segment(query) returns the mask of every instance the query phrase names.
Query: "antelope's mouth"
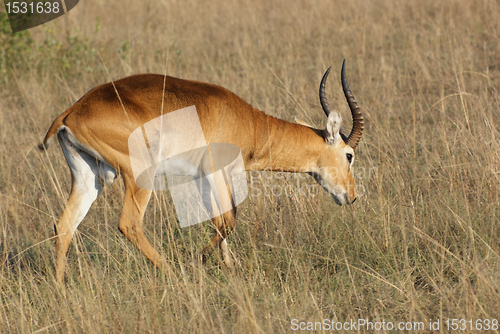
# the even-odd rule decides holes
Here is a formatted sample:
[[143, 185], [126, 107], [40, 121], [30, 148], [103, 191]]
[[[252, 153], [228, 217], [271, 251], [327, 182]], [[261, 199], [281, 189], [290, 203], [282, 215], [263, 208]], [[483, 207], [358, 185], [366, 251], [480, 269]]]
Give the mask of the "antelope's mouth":
[[352, 204], [352, 202], [349, 202], [348, 198], [347, 193], [344, 193], [340, 194], [332, 194], [332, 197], [334, 201], [337, 205], [342, 206], [348, 204]]

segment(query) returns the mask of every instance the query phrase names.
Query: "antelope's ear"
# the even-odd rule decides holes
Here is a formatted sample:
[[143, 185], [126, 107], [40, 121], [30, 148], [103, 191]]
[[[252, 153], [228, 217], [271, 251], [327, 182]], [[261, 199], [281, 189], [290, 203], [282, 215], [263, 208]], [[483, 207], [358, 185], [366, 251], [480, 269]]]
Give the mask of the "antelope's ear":
[[324, 131], [324, 136], [325, 142], [329, 145], [333, 145], [337, 143], [342, 140], [341, 136], [339, 132], [341, 128], [342, 122], [342, 117], [338, 112], [332, 111], [329, 114], [326, 125], [326, 129]]
[[293, 116], [295, 122], [298, 124], [308, 127], [313, 128], [313, 126], [312, 126], [306, 122], [299, 119], [295, 116]]

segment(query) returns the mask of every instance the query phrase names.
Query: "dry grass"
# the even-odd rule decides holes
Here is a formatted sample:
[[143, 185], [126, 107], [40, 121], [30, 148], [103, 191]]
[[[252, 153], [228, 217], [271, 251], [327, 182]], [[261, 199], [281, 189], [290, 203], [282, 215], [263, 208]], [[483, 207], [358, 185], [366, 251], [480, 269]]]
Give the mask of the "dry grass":
[[[37, 45], [50, 45], [43, 50], [35, 47], [30, 58], [9, 68], [9, 79], [0, 90], [0, 333], [61, 332], [274, 333], [291, 331], [291, 320], [309, 321], [362, 319], [413, 322], [441, 318], [441, 331], [446, 333], [445, 319], [491, 319], [500, 317], [500, 150], [499, 146], [500, 102], [500, 6], [497, 1], [465, 0], [290, 1], [234, 0], [194, 1], [83, 1], [65, 17], [29, 32]], [[208, 238], [208, 223], [180, 230], [168, 194], [157, 192], [150, 204], [145, 222], [148, 236], [172, 263], [173, 273], [161, 276], [116, 229], [123, 191], [121, 181], [105, 189], [81, 225], [70, 250], [66, 285], [55, 284], [53, 226], [69, 193], [69, 170], [56, 144], [44, 156], [34, 150], [52, 120], [94, 85], [134, 73], [156, 72], [223, 85], [270, 114], [289, 120], [295, 114], [321, 127], [325, 124], [316, 93], [322, 72], [331, 64], [336, 69], [327, 86], [331, 106], [337, 106], [347, 120], [347, 108], [340, 90], [338, 69], [343, 58], [347, 58], [349, 83], [367, 119], [366, 131], [357, 151], [356, 166], [367, 168], [358, 181], [367, 191], [352, 207], [337, 207], [325, 193], [312, 199], [296, 194], [278, 197], [250, 196], [239, 209], [239, 225], [230, 238], [230, 247], [242, 265], [233, 273], [228, 273], [213, 256], [205, 267], [184, 273], [181, 267]], [[295, 184], [296, 178], [269, 180], [267, 184]], [[368, 168], [379, 171], [368, 176]]]

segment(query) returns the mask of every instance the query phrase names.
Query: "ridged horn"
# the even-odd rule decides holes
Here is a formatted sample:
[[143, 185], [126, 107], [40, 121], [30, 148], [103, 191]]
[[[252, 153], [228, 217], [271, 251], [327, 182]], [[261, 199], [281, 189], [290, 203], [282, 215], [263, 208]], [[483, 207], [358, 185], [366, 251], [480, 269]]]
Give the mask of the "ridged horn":
[[328, 117], [331, 111], [331, 109], [328, 103], [325, 93], [325, 84], [328, 76], [331, 69], [331, 65], [325, 73], [321, 81], [319, 91], [319, 96], [321, 105], [327, 117]]
[[343, 91], [347, 101], [352, 114], [353, 122], [353, 127], [345, 143], [354, 149], [358, 144], [360, 139], [361, 139], [364, 128], [364, 120], [360, 109], [357, 104], [353, 95], [348, 85], [345, 72], [345, 58], [342, 65], [341, 74], [341, 80]]

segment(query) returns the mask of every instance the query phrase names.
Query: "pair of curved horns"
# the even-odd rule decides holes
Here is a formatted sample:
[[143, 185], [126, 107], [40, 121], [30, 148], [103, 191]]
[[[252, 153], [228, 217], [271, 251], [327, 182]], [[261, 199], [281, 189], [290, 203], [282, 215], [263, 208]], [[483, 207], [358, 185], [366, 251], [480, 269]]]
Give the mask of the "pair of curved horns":
[[[364, 128], [364, 120], [360, 109], [357, 104], [351, 91], [348, 85], [345, 73], [345, 58], [342, 65], [341, 74], [341, 80], [343, 91], [352, 114], [353, 122], [353, 126], [351, 132], [345, 141], [345, 143], [354, 149], [358, 144], [360, 139], [361, 139]], [[331, 113], [331, 109], [328, 103], [325, 93], [325, 84], [331, 68], [331, 65], [325, 73], [321, 81], [319, 92], [320, 102], [323, 109], [327, 117]]]

